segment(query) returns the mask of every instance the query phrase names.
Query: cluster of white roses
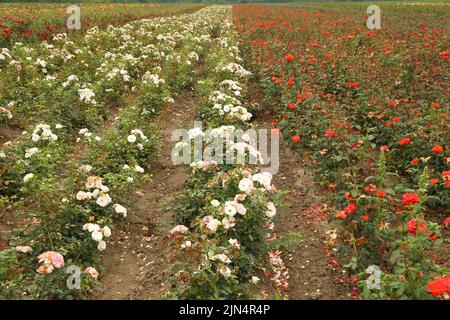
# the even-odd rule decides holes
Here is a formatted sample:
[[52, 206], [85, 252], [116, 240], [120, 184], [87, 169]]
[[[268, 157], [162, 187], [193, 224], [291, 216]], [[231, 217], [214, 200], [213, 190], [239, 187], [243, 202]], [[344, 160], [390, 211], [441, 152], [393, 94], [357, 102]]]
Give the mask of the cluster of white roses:
[[88, 223], [84, 225], [83, 226], [83, 230], [87, 231], [91, 233], [91, 237], [94, 241], [98, 242], [97, 248], [100, 252], [106, 249], [106, 242], [102, 239], [107, 238], [111, 237], [111, 229], [107, 226], [105, 226], [101, 228], [98, 224]]
[[80, 101], [83, 102], [94, 105], [96, 104], [96, 102], [93, 98], [95, 95], [94, 91], [92, 89], [86, 88], [80, 88], [82, 89], [78, 89], [78, 93]]
[[105, 207], [109, 205], [112, 200], [108, 193], [109, 189], [107, 186], [103, 185], [102, 178], [97, 176], [89, 176], [86, 181], [85, 186], [88, 190], [93, 190], [91, 191], [79, 191], [76, 195], [76, 199], [79, 201], [84, 201], [88, 200], [95, 199], [97, 204], [101, 207]]
[[[140, 150], [142, 150], [144, 149], [144, 145], [141, 143], [144, 143], [148, 141], [148, 139], [146, 135], [139, 129], [133, 129], [130, 134], [129, 136], [128, 134], [127, 141], [130, 143], [136, 143], [136, 147]], [[137, 143], [138, 137], [142, 141]]]
[[242, 88], [239, 84], [239, 82], [231, 80], [225, 80], [220, 83], [220, 86], [225, 88], [231, 91], [236, 96], [240, 96], [241, 94]]
[[216, 71], [227, 71], [233, 73], [233, 74], [239, 76], [237, 77], [244, 78], [249, 76], [252, 74], [251, 72], [247, 70], [239, 64], [235, 63], [226, 63], [218, 66], [217, 65]]
[[[85, 138], [88, 141], [92, 141], [92, 132], [89, 131], [89, 129], [85, 128], [81, 129], [80, 129], [78, 134]], [[100, 141], [103, 139], [99, 136], [94, 136], [94, 140], [96, 141]], [[81, 140], [80, 136], [79, 138], [77, 138], [76, 142], [80, 142]]]
[[244, 122], [248, 121], [252, 118], [252, 114], [244, 107], [241, 104], [239, 100], [220, 91], [214, 91], [210, 97], [210, 101], [214, 102], [212, 109], [218, 110], [219, 115], [223, 115], [227, 114], [233, 118], [237, 118]]
[[142, 83], [144, 84], [151, 83], [155, 86], [157, 87], [161, 84], [165, 84], [165, 80], [161, 78], [158, 74], [153, 74], [148, 71], [142, 76]]
[[[38, 124], [35, 128], [31, 136], [31, 141], [36, 142], [44, 140], [50, 140], [54, 141], [58, 140], [58, 136], [52, 132], [50, 125], [44, 124]], [[59, 129], [63, 127], [60, 125], [56, 125], [55, 128]]]

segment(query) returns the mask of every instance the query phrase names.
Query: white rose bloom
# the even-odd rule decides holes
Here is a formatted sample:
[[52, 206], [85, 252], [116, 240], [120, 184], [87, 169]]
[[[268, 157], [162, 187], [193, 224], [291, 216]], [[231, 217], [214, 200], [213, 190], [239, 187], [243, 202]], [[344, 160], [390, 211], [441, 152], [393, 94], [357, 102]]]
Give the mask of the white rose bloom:
[[238, 187], [239, 189], [240, 190], [248, 194], [253, 190], [253, 182], [251, 179], [247, 178], [243, 178], [239, 183]]
[[206, 225], [208, 229], [211, 233], [215, 233], [216, 232], [219, 225], [221, 225], [221, 222], [219, 220], [215, 219], [211, 219]]
[[88, 199], [89, 199], [93, 196], [91, 195], [93, 194], [82, 191], [79, 191], [76, 196], [76, 198], [78, 201], [82, 201]]
[[276, 209], [275, 205], [271, 202], [267, 203], [267, 206], [268, 210], [266, 212], [266, 216], [270, 218], [271, 218], [276, 215]]
[[237, 249], [240, 249], [240, 244], [238, 240], [236, 239], [229, 239], [228, 242], [231, 246]]
[[92, 233], [92, 232], [97, 231], [101, 230], [100, 229], [100, 226], [97, 224], [88, 223], [87, 226], [87, 230]]
[[229, 268], [226, 266], [222, 266], [219, 270], [220, 274], [221, 274], [226, 278], [230, 277], [231, 276], [231, 272], [230, 268]]
[[102, 251], [106, 249], [106, 242], [102, 240], [102, 241], [99, 242], [97, 248], [99, 251]]
[[127, 138], [128, 142], [133, 143], [135, 142], [137, 138], [136, 137], [135, 135], [129, 135]]
[[110, 237], [112, 233], [111, 234], [111, 230], [108, 226], [104, 226], [102, 230], [103, 231], [103, 235], [106, 237]]
[[114, 207], [115, 212], [118, 214], [122, 214], [124, 218], [127, 217], [127, 209], [121, 205], [119, 204], [114, 204], [113, 209]]
[[218, 207], [220, 204], [221, 203], [217, 200], [215, 199], [210, 202], [213, 207]]
[[251, 283], [256, 284], [261, 280], [256, 276], [252, 276], [251, 281]]
[[110, 196], [109, 195], [105, 193], [101, 193], [99, 197], [97, 198], [96, 202], [99, 206], [104, 207], [108, 206], [111, 202], [112, 200]]
[[226, 202], [224, 209], [225, 214], [231, 217], [233, 217], [237, 212], [237, 210], [235, 206], [230, 202], [227, 204]]
[[28, 173], [30, 174], [26, 174], [23, 179], [23, 182], [26, 183], [31, 179], [35, 176], [34, 175], [33, 173]]
[[103, 239], [103, 235], [100, 231], [96, 230], [93, 232], [92, 232], [91, 236], [93, 240], [99, 242]]

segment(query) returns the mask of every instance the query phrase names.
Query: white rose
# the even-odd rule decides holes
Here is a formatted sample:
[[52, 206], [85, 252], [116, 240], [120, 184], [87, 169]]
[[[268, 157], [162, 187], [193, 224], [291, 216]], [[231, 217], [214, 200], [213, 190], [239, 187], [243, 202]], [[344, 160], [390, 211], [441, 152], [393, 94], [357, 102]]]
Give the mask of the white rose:
[[119, 204], [115, 204], [113, 207], [116, 213], [118, 214], [122, 214], [124, 218], [127, 217], [127, 209], [121, 205]]
[[106, 242], [104, 241], [100, 241], [98, 244], [97, 249], [100, 251], [102, 251], [106, 249]]
[[35, 176], [34, 175], [33, 173], [28, 173], [30, 174], [26, 174], [23, 179], [24, 183], [26, 183], [31, 179]]
[[111, 235], [111, 230], [108, 226], [104, 226], [102, 230], [103, 230], [103, 235], [106, 237], [110, 237]]
[[218, 207], [220, 204], [221, 203], [217, 200], [215, 199], [210, 202], [213, 207]]
[[100, 231], [96, 230], [93, 232], [92, 232], [91, 236], [93, 240], [99, 242], [103, 239], [103, 235]]
[[133, 143], [135, 142], [137, 138], [136, 137], [135, 135], [129, 135], [127, 138], [128, 142]]
[[99, 206], [104, 207], [105, 207], [110, 204], [112, 200], [110, 196], [109, 195], [105, 193], [101, 193], [101, 195], [97, 198], [96, 202]]

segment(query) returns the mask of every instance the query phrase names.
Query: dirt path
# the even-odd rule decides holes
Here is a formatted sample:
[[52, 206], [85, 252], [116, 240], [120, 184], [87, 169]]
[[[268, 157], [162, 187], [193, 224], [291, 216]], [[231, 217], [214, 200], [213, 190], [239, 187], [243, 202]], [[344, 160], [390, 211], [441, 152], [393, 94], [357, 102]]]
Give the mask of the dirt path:
[[[329, 260], [322, 245], [325, 238], [325, 232], [330, 228], [326, 222], [309, 218], [307, 210], [311, 206], [324, 204], [323, 200], [314, 184], [314, 180], [311, 173], [304, 166], [305, 159], [298, 153], [292, 150], [280, 138], [280, 168], [273, 180], [278, 189], [289, 192], [284, 196], [287, 206], [280, 209], [281, 213], [275, 221], [276, 230], [279, 236], [292, 232], [297, 232], [303, 236], [303, 240], [295, 251], [285, 254], [284, 259], [290, 275], [289, 284], [289, 300], [310, 299], [349, 299], [350, 289], [345, 285], [338, 284], [335, 277], [342, 276], [342, 271], [332, 272], [327, 267]], [[272, 128], [273, 115], [269, 106], [264, 105], [264, 94], [260, 87], [252, 83], [249, 89], [250, 100], [259, 104], [262, 111], [257, 120], [259, 127], [268, 129]]]
[[149, 171], [152, 175], [152, 180], [136, 192], [141, 194], [136, 199], [134, 206], [129, 211], [128, 216], [123, 223], [118, 224], [113, 238], [103, 256], [103, 260], [105, 267], [101, 281], [100, 292], [93, 297], [99, 299], [160, 299], [169, 287], [168, 280], [171, 267], [167, 258], [168, 248], [164, 240], [173, 226], [172, 216], [168, 207], [172, 204], [173, 197], [179, 192], [185, 182], [184, 167], [180, 166], [175, 167], [172, 163], [170, 154], [173, 143], [170, 139], [174, 129], [192, 125], [194, 119], [196, 106], [194, 94], [192, 89], [185, 89], [175, 98], [175, 102], [165, 109], [159, 120], [159, 126], [161, 130], [161, 153], [158, 160], [150, 164]]

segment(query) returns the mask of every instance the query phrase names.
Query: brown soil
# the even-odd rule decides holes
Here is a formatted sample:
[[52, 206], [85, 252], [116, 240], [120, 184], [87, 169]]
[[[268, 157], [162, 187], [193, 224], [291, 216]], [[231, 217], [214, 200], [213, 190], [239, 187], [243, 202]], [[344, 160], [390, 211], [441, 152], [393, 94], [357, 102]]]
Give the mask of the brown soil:
[[8, 126], [6, 126], [2, 124], [1, 126], [0, 124], [0, 147], [3, 146], [4, 143], [8, 141], [11, 141], [15, 139], [21, 135], [21, 131], [19, 128]]
[[[278, 235], [282, 236], [290, 232], [296, 232], [301, 234], [303, 238], [298, 247], [291, 252], [285, 252], [284, 261], [289, 270], [290, 277], [289, 282], [289, 299], [293, 300], [308, 299], [350, 299], [350, 289], [335, 280], [337, 276], [342, 276], [341, 271], [333, 272], [327, 268], [329, 260], [322, 245], [325, 238], [325, 233], [329, 228], [328, 223], [321, 221], [312, 221], [306, 217], [306, 211], [310, 206], [323, 204], [323, 200], [314, 184], [314, 180], [311, 173], [304, 165], [305, 158], [289, 148], [284, 140], [280, 139], [280, 167], [278, 172], [274, 177], [274, 185], [280, 190], [288, 192], [283, 198], [287, 205], [279, 210], [280, 214], [275, 221], [275, 225]], [[251, 84], [249, 91], [250, 99], [259, 104], [261, 112], [257, 120], [260, 128], [272, 129], [273, 109], [268, 106], [264, 105], [264, 92], [255, 84]]]
[[161, 153], [158, 160], [150, 164], [149, 168], [152, 175], [152, 180], [141, 188], [142, 193], [128, 213], [128, 217], [121, 223], [117, 227], [110, 243], [102, 258], [106, 270], [102, 273], [100, 290], [93, 296], [97, 299], [160, 299], [169, 287], [168, 279], [170, 275], [171, 265], [167, 258], [168, 248], [165, 239], [173, 225], [172, 215], [168, 207], [185, 182], [184, 168], [180, 166], [175, 167], [172, 163], [170, 153], [173, 143], [170, 139], [174, 129], [192, 125], [194, 119], [196, 106], [194, 94], [191, 88], [183, 91], [175, 98], [175, 102], [163, 112], [158, 121], [161, 132]]

